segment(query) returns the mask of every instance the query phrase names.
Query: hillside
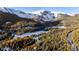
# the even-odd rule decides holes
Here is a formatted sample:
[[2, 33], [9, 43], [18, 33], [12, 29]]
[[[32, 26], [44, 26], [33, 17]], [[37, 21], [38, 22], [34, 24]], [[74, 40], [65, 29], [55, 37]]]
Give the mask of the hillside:
[[74, 28], [75, 26], [75, 28], [79, 26], [79, 15], [69, 16], [71, 15], [60, 15], [60, 18], [57, 18], [62, 20], [64, 26]]
[[42, 11], [40, 14], [26, 13], [19, 11], [18, 11], [11, 9], [4, 8], [0, 9], [0, 50], [3, 51], [69, 51], [74, 50], [74, 51], [76, 50], [72, 48], [75, 48], [72, 46], [74, 45], [69, 43], [73, 41], [71, 40], [69, 40], [69, 33], [77, 28], [78, 28], [79, 23], [78, 21], [79, 17], [78, 15], [72, 16], [71, 16], [67, 14], [61, 14], [56, 17], [55, 18], [54, 13], [52, 13], [49, 11]]

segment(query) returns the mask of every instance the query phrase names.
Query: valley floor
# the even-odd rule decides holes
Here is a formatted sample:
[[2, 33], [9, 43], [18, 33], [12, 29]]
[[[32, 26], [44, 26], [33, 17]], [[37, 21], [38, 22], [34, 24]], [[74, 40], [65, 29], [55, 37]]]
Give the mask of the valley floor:
[[71, 39], [70, 35], [72, 35], [72, 31], [75, 29], [73, 28], [74, 29], [63, 27], [64, 26], [60, 27], [56, 26], [58, 27], [52, 27], [47, 30], [48, 31], [42, 31], [44, 30], [40, 31], [26, 33], [19, 35], [15, 35], [12, 37], [8, 37], [5, 39], [0, 41], [0, 50], [7, 51], [19, 51], [17, 50], [22, 51], [20, 50], [25, 51], [74, 51], [78, 50], [78, 47], [74, 44], [73, 39]]

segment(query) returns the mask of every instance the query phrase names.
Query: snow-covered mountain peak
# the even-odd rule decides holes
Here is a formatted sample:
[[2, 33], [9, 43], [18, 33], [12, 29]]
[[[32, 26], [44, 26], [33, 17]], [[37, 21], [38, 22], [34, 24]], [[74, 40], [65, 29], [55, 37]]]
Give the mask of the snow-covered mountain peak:
[[16, 10], [4, 7], [0, 7], [0, 11], [10, 13], [14, 13], [15, 11]]
[[4, 7], [0, 7], [0, 11], [5, 13], [6, 11], [6, 13], [15, 14], [20, 17], [23, 18], [31, 18], [35, 16], [35, 14], [27, 13], [26, 13], [22, 11], [9, 8]]
[[4, 12], [8, 12], [8, 8], [2, 7], [0, 7], [0, 11]]
[[37, 19], [42, 19], [44, 21], [50, 21], [55, 19], [54, 13], [51, 13], [51, 11], [43, 10], [37, 10], [39, 11], [30, 12], [30, 13], [39, 15], [41, 17]]
[[37, 10], [39, 11], [29, 12], [29, 13], [41, 15], [45, 14], [43, 13], [54, 15], [56, 18], [58, 15], [59, 14], [66, 14], [63, 12], [52, 11], [42, 10]]
[[6, 7], [8, 8], [4, 7], [0, 7], [0, 11], [9, 13], [13, 14], [17, 14], [20, 13], [24, 14], [25, 13], [19, 10], [15, 10], [11, 8]]
[[56, 17], [58, 17], [58, 14], [66, 14], [63, 12], [58, 12], [56, 11], [52, 12], [54, 11], [50, 12], [55, 14], [53, 15]]
[[41, 13], [45, 11], [46, 10], [36, 10], [38, 11], [30, 12], [29, 13], [41, 15]]
[[40, 10], [32, 12], [28, 12], [26, 13], [22, 11], [9, 8], [4, 7], [0, 7], [0, 11], [5, 12], [12, 14], [16, 14], [18, 16], [22, 18], [29, 18], [33, 19], [33, 18], [41, 21], [41, 20], [45, 21], [49, 21], [53, 20], [57, 17], [59, 13], [62, 13], [60, 12], [53, 12], [45, 10]]

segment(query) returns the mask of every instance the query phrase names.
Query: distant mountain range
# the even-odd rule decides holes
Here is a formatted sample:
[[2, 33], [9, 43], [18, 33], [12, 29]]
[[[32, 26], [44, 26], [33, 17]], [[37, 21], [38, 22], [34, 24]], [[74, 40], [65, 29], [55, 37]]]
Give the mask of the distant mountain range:
[[3, 7], [5, 8], [0, 8], [0, 29], [5, 31], [9, 31], [10, 30], [12, 32], [16, 32], [16, 33], [20, 32], [20, 34], [24, 33], [25, 32], [30, 32], [42, 30], [48, 30], [48, 27], [54, 26], [61, 25], [61, 20], [56, 20], [56, 18], [53, 12], [52, 14], [50, 11], [40, 11], [40, 14], [30, 13], [26, 13], [21, 11], [8, 8]]
[[51, 21], [52, 20], [53, 21], [57, 16], [57, 14], [53, 13], [50, 11], [41, 10], [34, 12], [25, 13], [25, 12], [19, 10], [15, 10], [10, 8], [2, 7], [0, 7], [0, 12], [4, 12], [12, 14], [16, 14], [18, 16], [22, 18], [30, 18], [42, 21]]
[[44, 22], [45, 21], [56, 21], [57, 18], [60, 18], [64, 16], [71, 16], [73, 15], [62, 13], [64, 12], [54, 12], [43, 10], [37, 10], [39, 11], [25, 13], [25, 12], [19, 10], [15, 10], [7, 7], [0, 7], [0, 12], [8, 13], [17, 15], [18, 16], [22, 18], [26, 18], [33, 19], [36, 21]]

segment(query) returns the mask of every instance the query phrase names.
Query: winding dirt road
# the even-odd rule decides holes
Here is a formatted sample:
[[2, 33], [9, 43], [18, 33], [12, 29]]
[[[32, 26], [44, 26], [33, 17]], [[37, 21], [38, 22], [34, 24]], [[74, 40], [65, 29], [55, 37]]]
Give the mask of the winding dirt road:
[[69, 37], [71, 36], [73, 31], [70, 31], [67, 35], [67, 37], [66, 35], [67, 40], [72, 47], [72, 51], [77, 51], [77, 48], [74, 44], [71, 38]]

